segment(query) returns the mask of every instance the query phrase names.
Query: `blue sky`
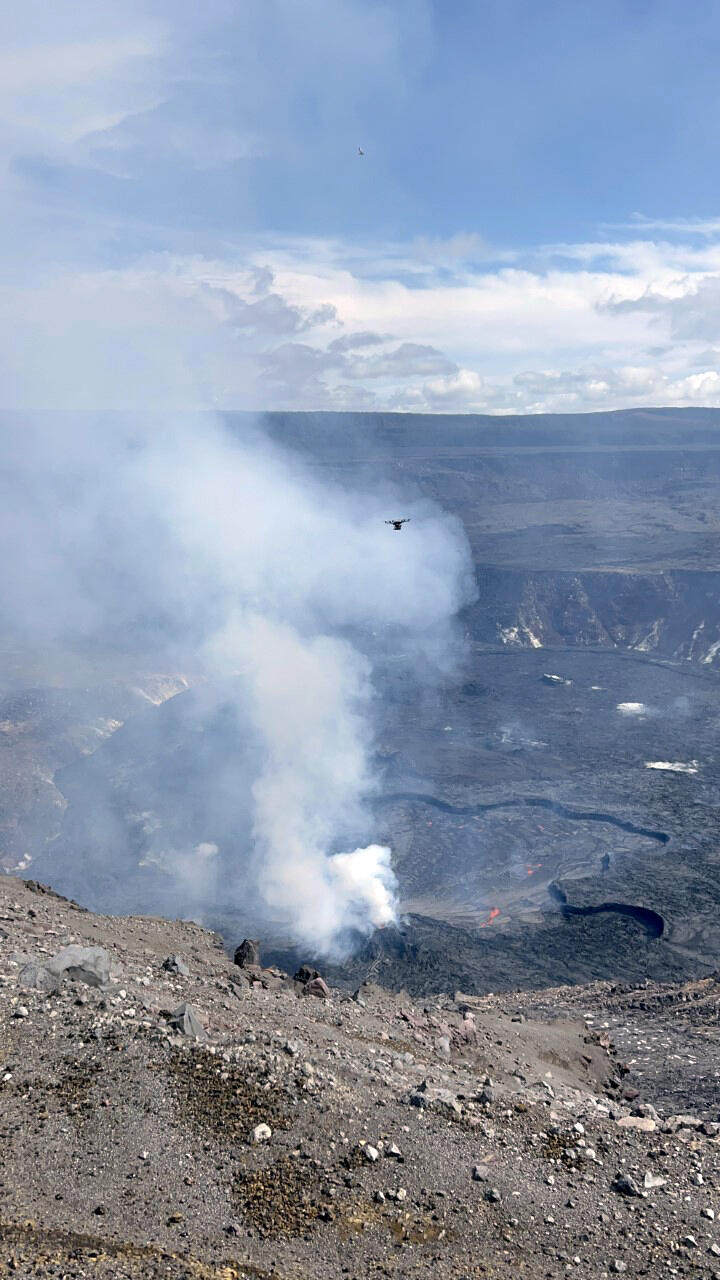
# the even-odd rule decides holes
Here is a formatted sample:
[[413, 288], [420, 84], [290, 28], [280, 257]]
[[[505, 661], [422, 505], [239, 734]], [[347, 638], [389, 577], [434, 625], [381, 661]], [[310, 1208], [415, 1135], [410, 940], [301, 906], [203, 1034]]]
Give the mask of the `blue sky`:
[[26, 0], [22, 7], [0, 2], [0, 159], [5, 171], [1, 198], [3, 399], [7, 405], [352, 408], [506, 412], [618, 407], [645, 403], [720, 404], [720, 202], [716, 196], [720, 123], [720, 15], [716, 3], [636, 0], [474, 0], [152, 0], [111, 4], [104, 0]]

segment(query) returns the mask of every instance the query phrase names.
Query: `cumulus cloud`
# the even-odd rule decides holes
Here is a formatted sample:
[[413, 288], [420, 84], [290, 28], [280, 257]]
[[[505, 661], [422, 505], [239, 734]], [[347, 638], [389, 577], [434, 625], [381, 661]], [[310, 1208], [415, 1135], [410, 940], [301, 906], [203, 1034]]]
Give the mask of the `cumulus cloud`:
[[651, 283], [640, 297], [609, 303], [610, 309], [617, 313], [641, 312], [666, 323], [673, 337], [682, 340], [710, 342], [720, 339], [720, 275], [704, 275], [699, 278], [689, 276], [673, 281], [671, 288], [659, 289]]
[[[538, 259], [519, 267], [431, 274], [419, 285], [369, 273], [364, 262], [345, 263], [342, 244], [289, 244], [267, 250], [250, 241], [229, 257], [173, 254], [145, 255], [132, 266], [109, 269], [43, 267], [20, 281], [9, 279], [0, 292], [0, 362], [6, 407], [142, 407], [147, 404], [202, 408], [380, 408], [448, 412], [532, 412], [610, 408], [631, 404], [718, 404], [718, 345], [720, 341], [720, 274], [695, 265], [691, 249], [683, 273], [656, 265], [657, 246], [634, 254], [634, 267], [587, 270]], [[74, 353], [81, 347], [86, 357], [79, 371]]]

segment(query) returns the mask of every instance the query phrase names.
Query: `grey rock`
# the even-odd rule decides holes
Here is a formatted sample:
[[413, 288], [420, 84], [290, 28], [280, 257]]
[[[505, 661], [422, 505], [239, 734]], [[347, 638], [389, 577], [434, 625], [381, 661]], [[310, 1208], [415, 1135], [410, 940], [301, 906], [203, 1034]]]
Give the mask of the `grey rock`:
[[379, 1159], [379, 1151], [373, 1146], [367, 1143], [363, 1149], [364, 1156], [369, 1162], [374, 1163]]
[[663, 1132], [673, 1133], [682, 1128], [693, 1129], [698, 1129], [702, 1127], [702, 1121], [698, 1118], [694, 1116], [686, 1114], [680, 1114], [669, 1117], [662, 1126]]
[[667, 1179], [661, 1176], [646, 1172], [644, 1176], [643, 1186], [646, 1190], [659, 1189], [666, 1185]]
[[164, 961], [162, 967], [164, 970], [173, 974], [183, 976], [189, 976], [190, 972], [189, 967], [181, 955], [170, 955]]
[[46, 962], [45, 969], [58, 980], [65, 976], [74, 981], [83, 982], [94, 987], [105, 987], [110, 981], [111, 958], [110, 953], [102, 947], [73, 944], [63, 948]]
[[502, 1198], [498, 1188], [490, 1187], [484, 1193], [484, 1199], [491, 1203], [499, 1203]]
[[168, 1020], [173, 1029], [184, 1035], [200, 1040], [205, 1038], [204, 1015], [196, 1008], [188, 1003], [184, 1002], [170, 1014]]
[[644, 1102], [636, 1105], [633, 1109], [632, 1114], [636, 1116], [641, 1116], [648, 1117], [656, 1121], [659, 1121], [660, 1117], [656, 1108], [649, 1103]]
[[472, 1175], [473, 1180], [483, 1182], [488, 1181], [490, 1176], [490, 1171], [487, 1165], [481, 1164], [477, 1164], [473, 1166]]
[[691, 1233], [681, 1238], [680, 1243], [683, 1247], [688, 1248], [697, 1248], [697, 1240]]
[[613, 1259], [609, 1264], [609, 1272], [616, 1274], [623, 1274], [627, 1269], [627, 1264], [623, 1261], [619, 1259]]
[[618, 1126], [621, 1127], [646, 1132], [652, 1132], [656, 1130], [657, 1126], [656, 1121], [649, 1116], [630, 1115], [621, 1117], [617, 1122]]
[[29, 1011], [27, 1007], [22, 1005], [19, 1005], [14, 1008], [13, 1017], [17, 1019], [24, 1019], [29, 1017]]
[[643, 1194], [640, 1187], [633, 1177], [627, 1174], [621, 1173], [617, 1175], [612, 1184], [612, 1190], [620, 1194], [628, 1196], [638, 1197]]
[[304, 984], [303, 991], [305, 995], [323, 999], [330, 999], [330, 991], [325, 981], [322, 977], [318, 976], [311, 979]]
[[39, 990], [49, 994], [56, 992], [61, 984], [59, 978], [49, 972], [45, 966], [31, 962], [22, 967], [17, 979], [18, 985], [24, 990]]
[[426, 1105], [431, 1109], [439, 1114], [451, 1119], [463, 1115], [463, 1109], [461, 1105], [449, 1090], [437, 1090]]

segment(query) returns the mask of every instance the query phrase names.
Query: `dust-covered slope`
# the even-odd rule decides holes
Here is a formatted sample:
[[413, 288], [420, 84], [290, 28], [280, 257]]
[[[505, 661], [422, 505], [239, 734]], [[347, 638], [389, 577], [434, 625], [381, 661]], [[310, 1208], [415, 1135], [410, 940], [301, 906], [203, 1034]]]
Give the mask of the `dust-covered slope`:
[[367, 984], [353, 996], [265, 968], [234, 966], [215, 936], [190, 923], [95, 916], [33, 885], [7, 877], [0, 881], [0, 1143], [0, 1275], [19, 1277], [224, 1277], [506, 1276], [603, 1275], [714, 1274], [720, 1250], [714, 1219], [720, 1170], [719, 1086], [711, 1068], [717, 1050], [720, 985], [713, 979], [680, 988], [645, 986], [633, 992], [605, 984], [526, 995], [468, 997], [453, 992], [418, 1001]]

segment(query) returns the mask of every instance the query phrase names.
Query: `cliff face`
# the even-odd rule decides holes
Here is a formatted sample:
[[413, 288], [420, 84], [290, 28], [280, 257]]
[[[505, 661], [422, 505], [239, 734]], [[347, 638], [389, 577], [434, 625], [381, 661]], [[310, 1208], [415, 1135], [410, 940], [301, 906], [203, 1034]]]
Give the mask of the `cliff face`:
[[519, 648], [562, 647], [597, 647], [633, 650], [666, 659], [687, 660], [709, 666], [720, 664], [720, 573], [679, 570], [648, 574], [605, 571], [576, 572], [546, 572], [482, 565], [478, 567], [479, 602], [467, 613], [466, 624], [473, 637], [481, 642]]
[[564, 646], [621, 649], [714, 666], [720, 657], [720, 414], [715, 410], [646, 410], [608, 414], [490, 418], [472, 415], [426, 417], [422, 415], [267, 415], [269, 432], [300, 451], [342, 483], [395, 481], [409, 502], [416, 496], [432, 500], [462, 520], [477, 569], [479, 600], [465, 618], [466, 631], [480, 643], [522, 648]]

